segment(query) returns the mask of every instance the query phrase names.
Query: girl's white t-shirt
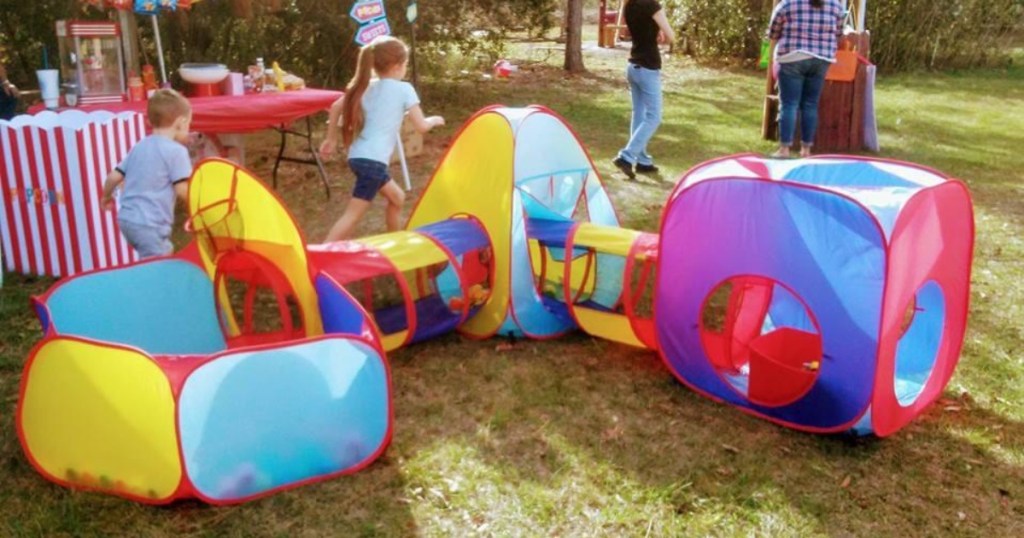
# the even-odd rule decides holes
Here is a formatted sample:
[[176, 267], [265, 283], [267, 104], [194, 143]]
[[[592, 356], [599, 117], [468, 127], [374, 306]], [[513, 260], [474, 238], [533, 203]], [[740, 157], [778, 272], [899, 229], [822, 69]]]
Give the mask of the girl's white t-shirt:
[[398, 141], [400, 130], [405, 113], [411, 108], [418, 105], [420, 101], [413, 86], [407, 82], [395, 79], [386, 78], [372, 81], [363, 96], [361, 102], [365, 123], [348, 150], [348, 158], [359, 158], [368, 159], [388, 164]]

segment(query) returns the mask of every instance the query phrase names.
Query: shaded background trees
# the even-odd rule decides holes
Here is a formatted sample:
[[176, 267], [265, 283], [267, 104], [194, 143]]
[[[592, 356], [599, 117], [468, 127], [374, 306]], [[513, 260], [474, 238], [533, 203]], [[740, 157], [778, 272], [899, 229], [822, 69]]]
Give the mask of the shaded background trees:
[[[302, 76], [315, 85], [337, 87], [350, 76], [358, 48], [353, 41], [356, 24], [347, 16], [352, 2], [339, 0], [205, 0], [189, 10], [162, 14], [159, 18], [168, 70], [172, 71], [182, 62], [213, 61], [227, 64], [234, 69], [243, 69], [260, 56]], [[511, 31], [539, 37], [558, 24], [558, 0], [420, 0], [417, 39], [421, 54], [428, 58], [419, 67], [430, 66], [430, 58], [459, 55], [481, 62], [491, 61], [500, 55]], [[35, 87], [34, 70], [41, 66], [43, 46], [48, 48], [51, 63], [58, 61], [54, 22], [59, 19], [106, 19], [110, 14], [80, 4], [79, 0], [0, 0], [0, 60], [11, 67], [9, 75], [15, 83], [27, 87]], [[405, 17], [408, 0], [386, 0], [389, 22], [395, 35], [408, 40], [410, 29]], [[147, 56], [155, 66], [154, 49], [151, 28], [140, 19], [139, 32], [143, 45], [143, 61]]]
[[[303, 76], [314, 86], [340, 87], [351, 73], [357, 48], [352, 40], [356, 25], [347, 16], [352, 2], [337, 0], [206, 0], [190, 10], [161, 15], [160, 21], [169, 71], [186, 61], [218, 61], [240, 70], [261, 56]], [[867, 18], [873, 35], [872, 56], [883, 70], [934, 69], [997, 65], [1008, 61], [1008, 44], [1024, 35], [1024, 0], [870, 0]], [[421, 57], [420, 70], [442, 69], [457, 63], [476, 70], [504, 54], [504, 45], [511, 36], [539, 37], [561, 26], [565, 0], [420, 0], [417, 34]], [[681, 50], [703, 61], [749, 61], [757, 58], [772, 0], [661, 0], [679, 33]], [[51, 64], [57, 61], [54, 21], [63, 18], [105, 18], [107, 14], [81, 5], [77, 0], [0, 0], [0, 60], [9, 66], [9, 77], [22, 87], [35, 87], [33, 71], [40, 66], [44, 45], [49, 51]], [[407, 39], [410, 33], [404, 15], [408, 0], [386, 0], [393, 33]], [[155, 64], [152, 32], [148, 24], [139, 24], [144, 56]], [[585, 20], [593, 21], [597, 0], [584, 0]]]

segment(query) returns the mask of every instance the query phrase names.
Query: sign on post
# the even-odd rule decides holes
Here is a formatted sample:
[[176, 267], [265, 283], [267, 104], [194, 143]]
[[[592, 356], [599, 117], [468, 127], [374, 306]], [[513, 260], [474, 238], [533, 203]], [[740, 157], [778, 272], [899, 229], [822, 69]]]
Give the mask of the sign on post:
[[350, 10], [350, 17], [354, 19], [358, 24], [363, 25], [385, 16], [385, 9], [383, 0], [364, 0], [355, 3]]
[[375, 37], [390, 35], [391, 31], [388, 23], [386, 19], [381, 19], [371, 23], [360, 26], [355, 35], [355, 42], [362, 46], [369, 44]]
[[354, 41], [361, 46], [365, 46], [377, 37], [391, 34], [391, 30], [386, 18], [384, 0], [362, 0], [354, 3], [348, 15], [360, 25], [355, 34]]

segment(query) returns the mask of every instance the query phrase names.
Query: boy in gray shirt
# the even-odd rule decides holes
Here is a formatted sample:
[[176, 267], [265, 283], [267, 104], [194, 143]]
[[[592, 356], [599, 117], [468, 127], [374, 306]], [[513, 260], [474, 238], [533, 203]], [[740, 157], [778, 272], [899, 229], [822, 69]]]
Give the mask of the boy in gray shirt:
[[153, 133], [134, 145], [123, 161], [108, 175], [104, 184], [102, 203], [106, 210], [114, 209], [113, 192], [123, 184], [118, 215], [118, 223], [122, 234], [142, 258], [167, 255], [173, 252], [170, 236], [174, 219], [174, 204], [176, 198], [186, 201], [188, 180], [192, 173], [192, 164], [186, 147], [191, 119], [191, 108], [188, 100], [174, 90], [164, 89], [155, 92], [148, 102], [147, 115]]

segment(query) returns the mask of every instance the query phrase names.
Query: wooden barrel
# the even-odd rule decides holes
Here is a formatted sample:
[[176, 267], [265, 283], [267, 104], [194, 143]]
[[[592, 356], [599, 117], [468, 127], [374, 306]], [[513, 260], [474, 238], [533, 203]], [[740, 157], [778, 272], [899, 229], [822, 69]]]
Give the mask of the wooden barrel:
[[[864, 65], [858, 65], [855, 80], [850, 82], [826, 81], [818, 107], [818, 125], [814, 148], [815, 153], [858, 151], [863, 150], [863, 106], [866, 87], [866, 69]], [[768, 140], [778, 140], [778, 125], [779, 101], [776, 86], [772, 83], [764, 101], [763, 109], [762, 136]], [[842, 41], [866, 58], [869, 52], [870, 42], [869, 32], [845, 35]], [[794, 140], [799, 140], [799, 118]]]

